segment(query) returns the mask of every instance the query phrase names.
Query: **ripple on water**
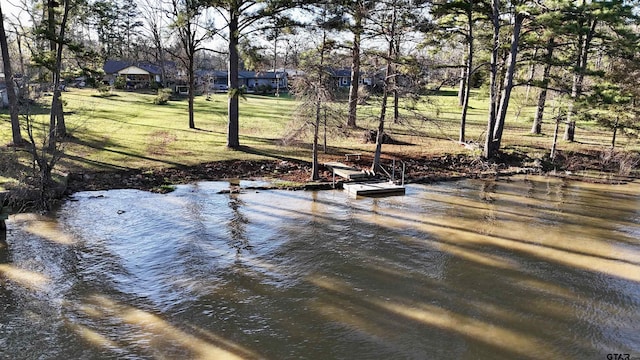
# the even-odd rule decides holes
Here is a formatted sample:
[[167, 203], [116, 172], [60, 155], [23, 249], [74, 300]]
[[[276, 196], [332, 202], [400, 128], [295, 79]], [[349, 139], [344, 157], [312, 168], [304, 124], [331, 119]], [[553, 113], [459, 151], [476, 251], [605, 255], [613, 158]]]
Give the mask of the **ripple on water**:
[[[381, 199], [349, 199], [341, 191], [315, 192], [262, 191], [239, 194], [214, 194], [230, 185], [224, 182], [179, 186], [174, 193], [162, 195], [130, 190], [81, 193], [59, 211], [60, 222], [76, 242], [56, 242], [23, 232], [25, 243], [14, 240], [10, 266], [44, 273], [60, 288], [31, 291], [34, 295], [10, 282], [7, 297], [19, 298], [13, 308], [0, 311], [0, 345], [16, 350], [33, 341], [51, 358], [88, 351], [72, 358], [110, 357], [170, 357], [204, 341], [256, 352], [256, 358], [447, 358], [543, 358], [572, 358], [617, 351], [638, 351], [637, 329], [640, 286], [622, 271], [637, 268], [637, 209], [635, 197], [619, 197], [631, 215], [614, 229], [577, 210], [589, 203], [589, 212], [603, 204], [599, 195], [594, 202], [586, 199], [601, 190], [587, 192], [543, 179], [526, 183], [468, 181], [408, 187], [407, 196]], [[87, 347], [87, 339], [101, 341], [100, 350]], [[45, 342], [64, 344], [64, 350], [51, 349]], [[568, 227], [554, 225], [568, 220]], [[62, 266], [70, 261], [76, 268]]]

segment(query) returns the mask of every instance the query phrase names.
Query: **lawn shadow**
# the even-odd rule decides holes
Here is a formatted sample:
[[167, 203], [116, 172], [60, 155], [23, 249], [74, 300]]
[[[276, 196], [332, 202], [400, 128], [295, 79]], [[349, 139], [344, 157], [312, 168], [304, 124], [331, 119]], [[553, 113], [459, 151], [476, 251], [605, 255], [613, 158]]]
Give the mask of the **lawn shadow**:
[[270, 152], [265, 150], [259, 149], [253, 147], [241, 145], [236, 150], [249, 154], [262, 156], [270, 158], [278, 159], [279, 160], [292, 162], [299, 163], [309, 163], [306, 161], [304, 161], [297, 158], [287, 156], [274, 152]]
[[[163, 163], [167, 165], [179, 167], [184, 166], [184, 164], [167, 160], [163, 160], [158, 158], [141, 155], [121, 150], [107, 149], [106, 146], [119, 146], [114, 143], [108, 138], [93, 141], [89, 140], [84, 140], [74, 137], [70, 137], [68, 141], [75, 144], [85, 146], [97, 150], [123, 155], [129, 157]], [[116, 165], [88, 159], [84, 157], [67, 155], [67, 158], [81, 162], [107, 168], [116, 169], [131, 169], [131, 167]]]

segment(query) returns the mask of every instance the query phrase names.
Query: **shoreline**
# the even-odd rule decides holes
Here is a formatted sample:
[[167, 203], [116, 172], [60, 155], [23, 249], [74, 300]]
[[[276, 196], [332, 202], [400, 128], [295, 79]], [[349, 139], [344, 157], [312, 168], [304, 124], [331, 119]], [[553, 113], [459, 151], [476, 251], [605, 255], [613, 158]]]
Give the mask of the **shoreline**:
[[[185, 167], [96, 172], [75, 173], [69, 174], [65, 196], [82, 191], [125, 189], [134, 189], [162, 193], [171, 192], [172, 186], [203, 181], [260, 180], [273, 182], [273, 186], [265, 187], [271, 189], [300, 190], [324, 190], [333, 188], [332, 171], [323, 165], [320, 166], [320, 180], [311, 181], [311, 164], [304, 161], [282, 160], [232, 160], [206, 163]], [[561, 177], [571, 180], [615, 184], [620, 184], [638, 179], [638, 175], [620, 175], [610, 169], [603, 169], [586, 160], [577, 163], [572, 157], [573, 167], [561, 166], [551, 167], [540, 160], [533, 160], [526, 156], [513, 156], [495, 161], [480, 161], [475, 157], [460, 155], [444, 155], [439, 157], [419, 159], [409, 158], [401, 159], [406, 165], [405, 183], [420, 183], [425, 184], [443, 181], [454, 181], [464, 179], [487, 179], [525, 174]], [[370, 166], [369, 158], [344, 162], [349, 165], [364, 169]], [[336, 186], [340, 189], [347, 180], [336, 178]], [[584, 172], [596, 173], [589, 175]]]
[[[113, 172], [94, 172], [69, 174], [68, 186], [65, 194], [69, 195], [76, 192], [121, 189], [135, 189], [160, 193], [171, 191], [171, 186], [206, 181], [262, 180], [272, 182], [273, 186], [264, 188], [274, 189], [297, 190], [323, 190], [333, 188], [333, 180], [331, 170], [321, 165], [320, 180], [310, 181], [311, 165], [305, 162], [301, 162], [273, 160], [262, 160], [260, 161], [237, 161], [208, 163], [190, 167], [132, 170]], [[511, 168], [500, 169], [496, 171], [472, 172], [453, 169], [446, 170], [441, 168], [428, 170], [423, 169], [428, 165], [423, 165], [422, 168], [409, 172], [405, 178], [405, 183], [430, 183], [440, 181], [451, 181], [469, 178], [487, 178], [499, 176], [509, 176], [519, 174], [544, 174], [537, 169]], [[336, 178], [336, 187], [341, 188], [343, 183], [350, 181], [340, 178]], [[349, 165], [361, 167], [362, 164], [349, 161]]]
[[[265, 186], [264, 189], [303, 190], [324, 190], [333, 189], [332, 172], [322, 164], [320, 168], [320, 181], [310, 181], [311, 167], [310, 162], [295, 160], [228, 160], [173, 168], [133, 169], [114, 171], [90, 171], [66, 174], [55, 184], [49, 197], [54, 202], [62, 200], [77, 192], [122, 189], [134, 189], [159, 193], [172, 192], [175, 185], [209, 181], [259, 180], [273, 182], [272, 186]], [[486, 161], [475, 156], [450, 154], [426, 158], [399, 158], [406, 165], [405, 184], [416, 183], [425, 184], [444, 181], [454, 181], [464, 179], [489, 179], [524, 174], [561, 177], [571, 180], [612, 184], [623, 184], [640, 178], [637, 170], [634, 165], [628, 175], [622, 175], [609, 163], [607, 168], [598, 163], [598, 153], [585, 154], [579, 153], [562, 154], [554, 163], [538, 159], [532, 159], [525, 153], [503, 154], [499, 158]], [[36, 205], [41, 199], [37, 190], [30, 188], [19, 188], [0, 192], [0, 204], [12, 208], [14, 213], [37, 209]], [[366, 155], [358, 159], [343, 162], [353, 167], [365, 169], [370, 167], [370, 160]], [[337, 179], [335, 188], [342, 188], [342, 184], [349, 181]], [[230, 186], [229, 194], [240, 188]], [[391, 159], [384, 159], [385, 164], [390, 163]]]

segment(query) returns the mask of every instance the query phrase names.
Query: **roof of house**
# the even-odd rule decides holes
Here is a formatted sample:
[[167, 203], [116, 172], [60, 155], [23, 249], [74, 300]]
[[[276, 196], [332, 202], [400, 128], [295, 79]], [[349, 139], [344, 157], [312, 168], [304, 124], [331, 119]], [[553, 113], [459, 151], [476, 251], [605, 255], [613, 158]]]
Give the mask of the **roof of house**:
[[106, 74], [114, 74], [128, 67], [135, 66], [148, 72], [151, 74], [157, 75], [161, 74], [161, 68], [157, 65], [146, 62], [123, 61], [117, 60], [107, 60], [104, 65], [103, 69]]
[[341, 69], [331, 69], [331, 72], [334, 77], [350, 77], [351, 75], [351, 69], [345, 68]]
[[285, 72], [276, 72], [268, 71], [270, 72], [259, 71], [257, 72], [253, 71], [240, 71], [239, 73], [239, 77], [244, 78], [267, 79], [274, 79], [282, 77], [288, 73]]
[[222, 78], [227, 77], [227, 73], [226, 71], [216, 70], [196, 70], [195, 72], [196, 76], [213, 76], [218, 78]]
[[[266, 72], [262, 71], [239, 71], [238, 77], [242, 79], [274, 79], [278, 78], [287, 77], [287, 72], [274, 72], [270, 71]], [[225, 78], [229, 75], [227, 71], [217, 70], [197, 70], [195, 75], [202, 76], [212, 76]]]

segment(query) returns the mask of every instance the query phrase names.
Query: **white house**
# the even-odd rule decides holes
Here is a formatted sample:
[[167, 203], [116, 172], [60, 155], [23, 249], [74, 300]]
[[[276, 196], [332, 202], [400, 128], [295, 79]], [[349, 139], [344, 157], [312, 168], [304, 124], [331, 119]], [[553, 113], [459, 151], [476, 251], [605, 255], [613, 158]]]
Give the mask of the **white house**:
[[150, 86], [154, 82], [160, 83], [162, 81], [161, 74], [161, 70], [159, 66], [145, 62], [138, 62], [138, 63], [122, 61], [108, 60], [103, 67], [105, 74], [105, 81], [112, 84], [116, 78], [120, 77], [124, 78], [127, 87], [134, 88], [145, 88]]
[[5, 75], [4, 73], [0, 73], [0, 107], [5, 108], [3, 107], [8, 107], [9, 102], [7, 93]]

